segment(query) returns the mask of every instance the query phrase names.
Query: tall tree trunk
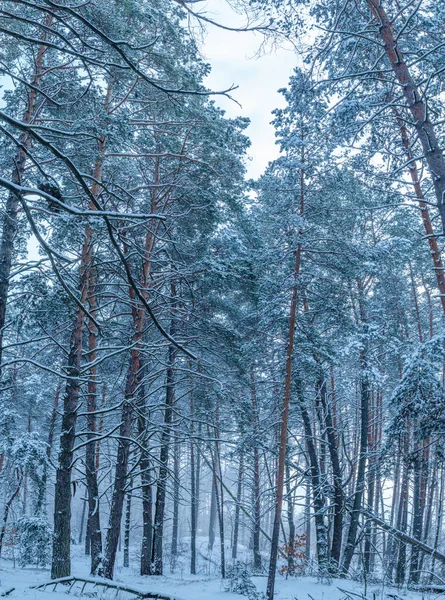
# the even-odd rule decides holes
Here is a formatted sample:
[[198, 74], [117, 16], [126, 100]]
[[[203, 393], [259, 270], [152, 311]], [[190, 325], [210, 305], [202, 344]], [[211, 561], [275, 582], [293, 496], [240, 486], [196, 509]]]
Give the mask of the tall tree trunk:
[[[221, 576], [224, 580], [225, 576], [225, 542], [224, 519], [224, 514], [223, 510], [224, 506], [223, 493], [222, 476], [218, 438], [218, 432], [216, 435], [215, 451], [212, 453], [213, 473], [215, 488], [215, 492], [216, 510], [218, 518], [220, 545], [220, 554]], [[218, 426], [215, 427], [216, 431], [218, 431]], [[218, 423], [218, 413], [217, 415], [217, 425]]]
[[[3, 341], [5, 331], [7, 303], [15, 239], [17, 231], [17, 219], [20, 202], [18, 195], [11, 192], [8, 195], [2, 223], [2, 235], [0, 245], [0, 380], [2, 375]], [[45, 30], [41, 38], [43, 43], [38, 46], [35, 62], [34, 72], [27, 96], [27, 103], [25, 112], [22, 119], [23, 123], [29, 124], [34, 121], [38, 91], [44, 71], [44, 59], [47, 48], [46, 43], [48, 35]], [[24, 132], [19, 138], [20, 147], [14, 158], [14, 165], [11, 179], [13, 184], [22, 185], [22, 179], [25, 169], [27, 154], [31, 144], [31, 137]], [[44, 27], [49, 28], [53, 20], [53, 15], [48, 13], [44, 21]]]
[[18, 481], [16, 487], [9, 498], [5, 504], [4, 509], [2, 527], [0, 531], [0, 558], [1, 556], [4, 539], [6, 532], [8, 518], [11, 507], [15, 499], [19, 495], [20, 491], [23, 481], [23, 471], [18, 471]]
[[119, 433], [118, 448], [115, 471], [112, 499], [109, 516], [108, 532], [106, 538], [105, 549], [103, 563], [103, 570], [100, 574], [106, 578], [112, 579], [113, 575], [117, 550], [120, 534], [126, 483], [127, 479], [131, 432], [132, 428], [133, 402], [138, 382], [139, 365], [139, 352], [137, 348], [134, 348], [131, 354], [129, 370], [127, 376], [125, 395], [122, 411]]
[[[157, 483], [153, 537], [152, 559], [153, 569], [153, 574], [158, 575], [163, 575], [163, 533], [168, 471], [169, 446], [170, 442], [170, 432], [175, 393], [174, 388], [174, 367], [176, 355], [176, 348], [170, 343], [168, 351], [168, 361], [166, 377], [166, 397], [164, 417], [164, 425], [161, 438], [161, 446], [159, 463], [160, 465]], [[172, 318], [170, 329], [170, 334], [173, 338], [176, 328], [175, 318]], [[171, 296], [175, 297], [175, 293]]]
[[[80, 307], [76, 312], [76, 316], [70, 340], [70, 348], [66, 372], [68, 377], [64, 396], [60, 441], [60, 449], [56, 474], [54, 513], [54, 524], [53, 549], [51, 575], [53, 579], [69, 576], [71, 572], [70, 545], [71, 535], [71, 472], [74, 457], [73, 453], [77, 415], [77, 407], [80, 388], [79, 376], [82, 352], [82, 338], [84, 314]], [[88, 282], [88, 277], [87, 273], [91, 258], [91, 242], [90, 231], [87, 231], [82, 252], [80, 280], [81, 303], [85, 304]]]
[[326, 574], [329, 568], [328, 561], [328, 533], [324, 515], [326, 511], [326, 504], [323, 489], [323, 480], [317, 456], [310, 416], [306, 406], [306, 401], [303, 394], [302, 383], [298, 378], [297, 383], [297, 395], [299, 404], [299, 408], [302, 416], [307, 452], [309, 459], [310, 475], [312, 491], [317, 551], [317, 555], [319, 570], [322, 576]]
[[[105, 546], [103, 576], [112, 579], [117, 549], [120, 536], [120, 532], [127, 475], [130, 444], [130, 438], [132, 427], [133, 406], [143, 370], [143, 360], [141, 354], [141, 346], [146, 316], [146, 309], [136, 298], [135, 290], [129, 284], [129, 296], [132, 308], [133, 330], [133, 347], [131, 351], [126, 383], [125, 396], [122, 411], [121, 423], [112, 500], [109, 517], [109, 524]], [[143, 296], [147, 298], [152, 261], [151, 260], [155, 242], [153, 231], [149, 227], [145, 239], [144, 257], [140, 281]], [[155, 186], [151, 201], [151, 211], [153, 215], [157, 210], [157, 190]], [[155, 159], [154, 184], [159, 183], [159, 159]], [[149, 497], [152, 493], [148, 489], [148, 479], [144, 487], [146, 494], [145, 510], [148, 511]], [[144, 522], [149, 523], [151, 519], [146, 511]], [[148, 467], [142, 471], [148, 478]]]
[[[368, 439], [369, 459], [368, 463], [367, 484], [367, 508], [369, 512], [374, 514], [375, 484], [376, 452], [377, 450], [375, 446], [376, 439], [375, 434], [376, 419], [375, 400], [375, 394], [373, 390], [370, 399], [369, 418]], [[372, 558], [373, 550], [371, 537], [373, 524], [368, 522], [365, 528], [364, 559], [364, 571], [365, 575], [369, 575], [372, 562]]]
[[151, 557], [153, 528], [153, 503], [152, 486], [150, 480], [150, 456], [148, 442], [147, 427], [148, 427], [144, 380], [145, 366], [144, 362], [141, 357], [138, 414], [138, 439], [141, 445], [140, 464], [140, 473], [142, 492], [142, 535], [141, 548], [140, 575], [152, 575]]
[[[429, 440], [428, 439], [416, 443], [415, 451], [416, 455], [414, 468], [413, 505], [413, 516], [412, 535], [415, 539], [422, 540], [423, 534], [423, 524], [426, 499], [426, 492], [428, 479], [429, 459]], [[418, 585], [420, 577], [420, 569], [419, 569], [420, 555], [419, 546], [412, 546], [410, 564], [409, 583]], [[418, 431], [417, 435], [421, 434]]]
[[216, 498], [215, 479], [214, 474], [212, 469], [212, 477], [211, 498], [209, 520], [208, 548], [211, 552], [214, 546], [215, 536], [216, 512]]
[[[278, 462], [276, 473], [277, 481], [274, 519], [271, 540], [271, 549], [266, 596], [269, 600], [273, 600], [275, 584], [281, 519], [284, 490], [284, 481], [287, 440], [287, 432], [291, 391], [293, 358], [298, 295], [298, 278], [301, 266], [301, 244], [299, 240], [295, 256], [294, 282], [290, 307], [286, 357], [285, 378], [282, 409], [281, 409]], [[304, 169], [300, 171], [300, 217], [304, 212]]]
[[[53, 445], [55, 427], [57, 418], [57, 412], [60, 396], [61, 388], [61, 384], [59, 384], [56, 389], [53, 407], [51, 414], [48, 435], [46, 454], [49, 463]], [[38, 490], [38, 494], [35, 511], [36, 515], [39, 515], [46, 510], [47, 481], [48, 477], [48, 469], [46, 465], [43, 471], [41, 483]]]
[[178, 554], [178, 544], [179, 522], [179, 507], [180, 485], [180, 445], [178, 439], [178, 425], [175, 419], [174, 430], [173, 467], [174, 480], [173, 483], [173, 507], [172, 530], [172, 539], [171, 548], [172, 566], [174, 566], [176, 558]]
[[[440, 482], [438, 502], [437, 506], [436, 527], [434, 542], [434, 549], [438, 548], [440, 537], [442, 531], [443, 515], [444, 494], [445, 488], [445, 470], [442, 465], [442, 470], [440, 478]], [[435, 572], [435, 555], [433, 554], [432, 558], [432, 562], [430, 572], [429, 583], [432, 584]]]
[[232, 550], [232, 558], [235, 563], [237, 558], [238, 542], [239, 535], [240, 515], [240, 509], [242, 497], [242, 488], [244, 472], [244, 453], [242, 448], [239, 457], [239, 462], [237, 482], [237, 490], [235, 506], [234, 524], [234, 528]]
[[254, 570], [261, 571], [262, 566], [262, 562], [260, 550], [261, 509], [260, 498], [260, 476], [259, 453], [258, 445], [259, 441], [259, 422], [258, 407], [255, 384], [255, 379], [253, 367], [251, 367], [250, 374], [251, 396], [253, 419], [253, 431], [254, 437], [253, 444], [253, 498], [254, 502], [253, 511], [254, 516], [253, 531], [253, 546]]
[[[95, 440], [96, 434], [97, 388], [97, 367], [95, 363], [97, 358], [97, 328], [92, 318], [88, 319], [89, 347], [88, 359], [91, 364], [88, 383], [87, 402], [87, 416], [88, 442], [85, 448], [85, 466], [88, 497], [88, 523], [90, 538], [91, 560], [91, 575], [96, 575], [99, 571], [102, 558], [102, 539], [100, 519], [100, 501], [96, 465], [96, 444]], [[92, 265], [89, 270], [89, 290], [88, 301], [90, 314], [94, 319], [96, 316], [96, 296], [94, 272]]]
[[311, 487], [309, 481], [306, 485], [305, 502], [305, 538], [305, 557], [308, 564], [310, 566], [311, 558]]
[[[366, 467], [368, 448], [368, 429], [369, 409], [370, 387], [368, 376], [367, 351], [367, 340], [365, 339], [363, 343], [363, 347], [360, 352], [360, 445], [356, 481], [347, 539], [342, 566], [342, 573], [347, 574], [351, 564], [356, 545], [359, 520], [362, 507], [362, 501], [365, 487]], [[367, 324], [367, 318], [365, 306], [363, 284], [361, 280], [358, 280], [359, 303], [360, 317], [365, 337], [368, 333]]]
[[131, 523], [131, 512], [132, 494], [131, 489], [126, 495], [127, 499], [126, 504], [125, 516], [124, 537], [123, 567], [128, 568], [130, 564], [129, 557], [130, 539]]
[[338, 571], [340, 564], [340, 560], [342, 545], [344, 497], [342, 476], [340, 460], [338, 448], [339, 444], [335, 427], [331, 404], [327, 396], [326, 380], [323, 376], [319, 388], [320, 398], [323, 410], [324, 420], [326, 427], [326, 434], [333, 478], [333, 488], [334, 492], [333, 496], [334, 512], [333, 528], [329, 570], [334, 573]]
[[422, 94], [415, 83], [393, 30], [393, 23], [386, 13], [384, 8], [379, 0], [367, 0], [368, 7], [379, 25], [379, 33], [384, 46], [385, 52], [397, 80], [403, 93], [414, 122], [417, 135], [422, 147], [436, 195], [437, 205], [442, 223], [442, 229], [445, 234], [445, 162], [442, 150], [437, 136], [434, 127], [429, 120], [429, 113]]
[[[407, 455], [409, 450], [410, 438], [410, 433], [408, 429], [404, 436], [403, 445], [403, 457], [402, 478], [397, 519], [397, 529], [403, 533], [407, 531], [408, 518], [409, 474], [407, 462]], [[405, 581], [406, 567], [406, 542], [400, 539], [398, 546], [397, 562], [395, 582], [398, 585], [403, 585]]]
[[[85, 236], [81, 255], [79, 292], [80, 290], [80, 305], [77, 311], [71, 336], [67, 372], [68, 377], [64, 399], [60, 445], [59, 462], [56, 476], [54, 522], [53, 553], [51, 575], [53, 579], [70, 575], [71, 569], [70, 554], [71, 522], [71, 474], [77, 415], [77, 407], [80, 390], [79, 378], [82, 354], [82, 340], [85, 314], [81, 307], [86, 305], [87, 300], [91, 302], [95, 313], [95, 299], [94, 290], [89, 289], [94, 280], [92, 261], [93, 257], [93, 230], [88, 224], [85, 229]], [[100, 193], [103, 170], [106, 138], [103, 134], [98, 140], [98, 154], [94, 166], [91, 192], [95, 197]], [[93, 532], [95, 547], [95, 555], [91, 557], [96, 571], [100, 560], [101, 550], [100, 525], [97, 521], [99, 512], [92, 517], [97, 529]], [[95, 354], [96, 334], [94, 324], [90, 321], [95, 318], [90, 312], [89, 323], [90, 343]], [[94, 367], [89, 384], [89, 401], [95, 403], [95, 370]], [[111, 100], [112, 86], [109, 81], [106, 95], [104, 108], [107, 112]], [[92, 501], [98, 510], [99, 497], [98, 492]], [[95, 210], [95, 204], [90, 199], [89, 206], [90, 210]], [[93, 457], [93, 480], [95, 476], [94, 454]], [[90, 388], [94, 393], [90, 394]]]
[[193, 390], [191, 384], [190, 391], [190, 520], [191, 524], [190, 529], [191, 536], [190, 541], [191, 546], [190, 571], [192, 575], [196, 575], [196, 548], [197, 526], [198, 509], [197, 504], [197, 485], [195, 467], [195, 451], [194, 428], [194, 413]]

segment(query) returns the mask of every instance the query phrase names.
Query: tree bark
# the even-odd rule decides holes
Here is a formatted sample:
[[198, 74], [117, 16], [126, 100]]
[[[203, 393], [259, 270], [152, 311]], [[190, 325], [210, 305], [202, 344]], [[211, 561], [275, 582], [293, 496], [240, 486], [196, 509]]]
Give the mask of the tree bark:
[[261, 508], [260, 495], [260, 476], [259, 453], [258, 445], [259, 441], [259, 422], [258, 407], [255, 384], [255, 379], [253, 367], [251, 367], [250, 374], [251, 396], [253, 419], [253, 498], [254, 502], [253, 511], [254, 516], [253, 533], [253, 556], [254, 562], [253, 566], [255, 571], [261, 571], [262, 566], [262, 562], [260, 550]]
[[286, 370], [283, 402], [281, 416], [279, 451], [277, 473], [277, 483], [274, 520], [273, 525], [268, 578], [266, 595], [269, 600], [273, 600], [275, 584], [279, 541], [279, 535], [281, 519], [284, 490], [284, 479], [287, 439], [287, 433], [292, 376], [292, 368], [294, 345], [297, 305], [298, 293], [297, 278], [300, 272], [301, 258], [301, 244], [299, 244], [296, 253], [294, 274], [295, 280], [293, 288], [289, 320], [287, 347]]
[[393, 25], [379, 0], [367, 0], [368, 7], [379, 25], [380, 36], [384, 45], [385, 52], [397, 80], [405, 97], [409, 109], [413, 118], [416, 132], [422, 147], [436, 195], [437, 205], [442, 223], [442, 229], [445, 234], [445, 162], [442, 150], [434, 128], [427, 117], [429, 113], [422, 94], [419, 90], [406, 63], [393, 30]]
[[[18, 195], [9, 192], [7, 199], [4, 216], [2, 222], [2, 234], [0, 246], [0, 379], [2, 374], [3, 340], [5, 331], [7, 304], [15, 237], [17, 232], [17, 219], [20, 202]], [[27, 97], [27, 106], [22, 121], [27, 124], [32, 123], [35, 113], [38, 91], [44, 71], [44, 57], [47, 50], [45, 43], [48, 35], [46, 31], [42, 35], [42, 43], [38, 48], [36, 56], [34, 73]], [[22, 185], [22, 179], [25, 169], [27, 157], [26, 153], [31, 144], [31, 137], [24, 132], [19, 138], [20, 147], [14, 158], [14, 166], [11, 179], [13, 184]], [[48, 12], [44, 22], [45, 27], [50, 27], [54, 16]]]
[[123, 567], [128, 568], [130, 563], [129, 558], [130, 539], [131, 521], [131, 511], [132, 495], [131, 490], [126, 494], [127, 499], [126, 504], [125, 516], [124, 537]]
[[[367, 370], [368, 366], [367, 361], [367, 342], [365, 338], [360, 354], [360, 444], [358, 465], [353, 503], [351, 514], [347, 540], [342, 565], [342, 572], [345, 576], [350, 568], [356, 545], [358, 527], [359, 519], [362, 507], [362, 501], [365, 485], [367, 455], [368, 451], [368, 428], [370, 388]], [[367, 318], [364, 301], [362, 280], [358, 280], [359, 303], [360, 317], [362, 324], [364, 336], [367, 336]]]
[[232, 558], [235, 562], [237, 558], [238, 542], [239, 535], [240, 515], [240, 508], [242, 497], [242, 490], [244, 471], [244, 459], [243, 448], [241, 450], [239, 458], [239, 462], [237, 484], [237, 490], [235, 506], [234, 524], [234, 528], [232, 550]]
[[[176, 355], [176, 348], [170, 343], [168, 351], [168, 363], [166, 377], [166, 398], [164, 416], [164, 425], [161, 438], [160, 465], [157, 483], [153, 537], [152, 558], [153, 570], [153, 574], [158, 575], [163, 575], [163, 533], [168, 471], [169, 448], [170, 438], [170, 430], [171, 426], [175, 393], [174, 386], [174, 367]], [[172, 318], [170, 329], [170, 334], [173, 338], [176, 328], [176, 323], [174, 318]]]

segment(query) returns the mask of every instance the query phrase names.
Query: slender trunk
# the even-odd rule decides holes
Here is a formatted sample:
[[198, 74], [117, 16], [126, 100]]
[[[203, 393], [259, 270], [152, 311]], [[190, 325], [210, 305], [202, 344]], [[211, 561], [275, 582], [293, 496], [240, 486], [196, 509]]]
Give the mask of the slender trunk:
[[430, 173], [437, 201], [437, 205], [441, 219], [443, 232], [445, 232], [445, 162], [442, 150], [434, 127], [429, 120], [429, 115], [423, 94], [419, 91], [399, 46], [397, 38], [394, 34], [392, 23], [379, 0], [367, 0], [368, 7], [379, 25], [379, 31], [384, 47], [385, 52], [397, 80], [404, 95], [409, 109], [411, 113], [418, 138], [422, 146], [423, 151]]
[[251, 367], [250, 373], [251, 395], [253, 418], [253, 432], [254, 436], [253, 457], [253, 498], [254, 502], [253, 511], [254, 516], [253, 533], [253, 548], [254, 570], [261, 571], [262, 566], [262, 562], [260, 550], [261, 509], [260, 498], [260, 479], [259, 450], [258, 446], [259, 440], [259, 423], [258, 406], [256, 394], [255, 381], [253, 367]]
[[286, 463], [286, 489], [287, 511], [287, 517], [289, 532], [287, 543], [288, 550], [287, 563], [287, 574], [294, 575], [295, 573], [295, 566], [293, 553], [296, 531], [294, 517], [294, 508], [293, 495], [291, 485], [291, 479], [289, 462]]
[[[2, 222], [2, 235], [0, 245], [0, 379], [2, 374], [3, 342], [5, 330], [8, 293], [14, 248], [14, 244], [18, 226], [17, 219], [20, 202], [18, 195], [9, 192]], [[48, 47], [43, 43], [48, 39], [45, 31], [42, 35], [42, 43], [38, 48], [35, 60], [35, 70], [28, 93], [26, 110], [21, 121], [28, 124], [33, 122], [36, 109], [37, 93], [44, 69], [44, 57]], [[25, 169], [27, 154], [31, 144], [31, 137], [24, 133], [19, 137], [20, 148], [13, 159], [14, 166], [11, 179], [13, 184], [22, 185], [22, 179]], [[45, 19], [45, 27], [50, 27], [54, 15], [48, 14]]]
[[[48, 434], [47, 448], [46, 452], [48, 463], [50, 459], [53, 445], [54, 435], [57, 417], [57, 411], [59, 403], [61, 388], [60, 383], [57, 387], [55, 394], [53, 407], [50, 419]], [[48, 480], [48, 468], [46, 465], [43, 471], [41, 483], [39, 487], [35, 511], [37, 515], [43, 512], [46, 508], [47, 478]]]
[[[87, 499], [84, 499], [82, 503], [82, 510], [80, 526], [79, 531], [78, 543], [79, 545], [82, 543], [83, 537], [85, 519], [86, 513]], [[87, 555], [87, 552], [84, 553]]]
[[[429, 459], [429, 440], [427, 439], [422, 443], [418, 443], [415, 448], [416, 456], [414, 472], [413, 505], [413, 516], [412, 535], [415, 539], [422, 540], [423, 534], [423, 525], [428, 477]], [[419, 546], [413, 546], [411, 554], [410, 565], [409, 582], [413, 584], [418, 584], [420, 577], [420, 569], [419, 569], [420, 555]]]
[[309, 483], [306, 484], [305, 505], [305, 520], [306, 526], [305, 537], [306, 535], [305, 544], [305, 555], [307, 563], [310, 564], [311, 558], [311, 487]]
[[0, 533], [0, 558], [2, 551], [3, 543], [6, 532], [7, 523], [10, 510], [13, 503], [15, 499], [18, 495], [20, 491], [23, 481], [23, 473], [21, 470], [18, 476], [18, 481], [17, 485], [15, 489], [8, 500], [5, 504], [3, 518], [2, 527]]
[[240, 509], [242, 497], [242, 490], [244, 470], [244, 456], [243, 449], [241, 449], [239, 460], [238, 476], [237, 481], [237, 491], [235, 507], [234, 524], [234, 528], [232, 550], [232, 557], [233, 561], [236, 561], [237, 557], [238, 541], [239, 535], [240, 513]]
[[[87, 425], [88, 433], [87, 438], [88, 442], [85, 448], [85, 465], [88, 499], [88, 522], [90, 538], [91, 561], [90, 570], [92, 576], [96, 575], [99, 571], [102, 558], [102, 539], [100, 519], [100, 501], [96, 465], [96, 444], [95, 440], [96, 434], [97, 390], [97, 367], [95, 363], [97, 356], [97, 328], [91, 317], [88, 321], [89, 354], [88, 359], [91, 364], [88, 383], [87, 402]], [[96, 316], [96, 293], [93, 267], [89, 268], [89, 292], [88, 301], [90, 314], [94, 319]]]
[[209, 520], [208, 548], [211, 552], [213, 549], [215, 538], [216, 511], [216, 500], [215, 479], [213, 475], [213, 470], [212, 473], [212, 479], [211, 498]]
[[[159, 463], [160, 465], [157, 484], [153, 538], [152, 556], [153, 570], [153, 574], [158, 575], [163, 575], [163, 533], [166, 496], [168, 473], [168, 466], [170, 435], [175, 392], [174, 389], [174, 368], [176, 353], [176, 348], [170, 343], [168, 351], [168, 363], [166, 377], [166, 405], [164, 415], [164, 425], [161, 438], [161, 446]], [[176, 329], [175, 320], [171, 320], [170, 334], [173, 338]]]
[[117, 550], [120, 534], [126, 483], [127, 479], [130, 444], [130, 439], [132, 427], [133, 401], [138, 382], [139, 362], [139, 353], [137, 349], [133, 349], [128, 372], [119, 433], [118, 448], [116, 463], [112, 498], [109, 516], [108, 532], [106, 538], [105, 549], [103, 563], [103, 571], [99, 574], [111, 580], [113, 575]]
[[194, 414], [193, 391], [192, 386], [190, 389], [190, 506], [191, 536], [190, 540], [191, 548], [190, 571], [192, 575], [196, 575], [196, 548], [197, 526], [197, 518], [198, 514], [197, 501], [196, 479], [195, 466], [195, 452], [194, 429]]
[[131, 525], [131, 512], [132, 494], [130, 490], [126, 495], [127, 497], [125, 515], [124, 538], [123, 566], [128, 568], [130, 563], [129, 562], [130, 535]]
[[[71, 473], [74, 455], [73, 451], [75, 439], [75, 431], [77, 416], [77, 407], [80, 388], [79, 375], [82, 350], [83, 310], [78, 309], [73, 330], [71, 335], [67, 374], [68, 378], [63, 403], [63, 409], [60, 440], [60, 448], [55, 488], [53, 552], [51, 575], [52, 579], [69, 576], [71, 572], [70, 545], [71, 533]], [[85, 293], [86, 285], [85, 278], [81, 274], [83, 300], [85, 300]], [[84, 248], [86, 254], [88, 245], [85, 241]], [[88, 264], [86, 260], [82, 260], [83, 265]]]
[[148, 444], [147, 427], [148, 427], [147, 416], [147, 409], [145, 395], [144, 376], [145, 366], [141, 358], [139, 397], [138, 412], [138, 438], [141, 444], [140, 467], [140, 473], [142, 492], [142, 535], [141, 548], [140, 575], [152, 575], [151, 556], [153, 529], [153, 501], [152, 488], [150, 480], [150, 456]]
[[309, 459], [310, 475], [312, 491], [317, 551], [317, 556], [319, 569], [321, 576], [325, 575], [329, 568], [328, 561], [328, 533], [324, 515], [326, 511], [326, 504], [323, 489], [323, 480], [318, 461], [310, 417], [303, 394], [302, 384], [300, 380], [297, 381], [297, 395], [299, 404], [299, 408], [302, 416], [307, 452]]
[[173, 508], [172, 533], [171, 554], [173, 566], [178, 553], [178, 542], [179, 520], [179, 512], [180, 478], [180, 445], [178, 440], [177, 421], [174, 426], [175, 429], [174, 434], [174, 440], [173, 473], [174, 477], [173, 486]]
[[[410, 436], [409, 431], [404, 435], [403, 450], [404, 458], [403, 456], [402, 478], [397, 519], [397, 529], [403, 533], [405, 533], [407, 529], [408, 519], [408, 506], [409, 484], [409, 474], [407, 462], [407, 454], [409, 450], [409, 440]], [[395, 582], [398, 585], [403, 585], [405, 581], [406, 565], [406, 543], [404, 540], [400, 540], [398, 546], [396, 573]]]
[[[53, 553], [51, 575], [53, 579], [69, 576], [71, 572], [70, 549], [71, 527], [71, 475], [77, 416], [77, 407], [80, 390], [79, 378], [82, 354], [82, 341], [84, 322], [84, 310], [78, 307], [71, 336], [67, 372], [67, 381], [64, 399], [60, 445], [59, 462], [56, 476], [54, 522]], [[90, 290], [90, 286], [94, 281], [92, 262], [93, 254], [93, 230], [87, 225], [82, 249], [80, 267], [80, 306], [85, 306], [86, 302], [95, 302], [94, 290]], [[96, 196], [102, 191], [99, 183], [102, 179], [105, 145], [105, 138], [102, 134], [98, 143], [98, 155], [94, 166], [91, 193]], [[91, 557], [96, 571], [100, 558], [101, 552], [100, 528], [95, 515], [92, 516], [97, 528], [93, 533], [95, 545], [95, 555]], [[89, 382], [89, 402], [95, 396], [95, 372], [94, 367]], [[107, 110], [111, 99], [112, 87], [109, 82], [105, 99], [105, 110]], [[95, 352], [95, 326], [90, 322], [90, 342]], [[91, 199], [89, 205], [90, 210], [96, 209]], [[99, 499], [98, 492], [93, 500], [95, 506]], [[95, 474], [94, 454], [92, 468]], [[89, 513], [91, 507], [89, 498]], [[95, 312], [95, 304], [92, 311]], [[90, 394], [90, 388], [94, 393]]]
[[[277, 479], [275, 507], [275, 511], [273, 525], [267, 589], [266, 593], [268, 600], [273, 600], [275, 584], [281, 519], [284, 490], [284, 480], [287, 440], [287, 434], [292, 377], [292, 369], [294, 346], [298, 293], [297, 279], [300, 272], [301, 260], [301, 245], [299, 242], [295, 256], [294, 283], [290, 309], [286, 359], [286, 369], [283, 402], [281, 413], [278, 464], [276, 473]], [[303, 181], [304, 173], [302, 169], [301, 180], [301, 207], [300, 214], [303, 214]]]
[[[368, 440], [369, 457], [367, 479], [367, 501], [366, 499], [367, 509], [374, 514], [375, 484], [375, 454], [376, 450], [375, 445], [375, 428], [376, 422], [375, 399], [374, 390], [370, 398], [369, 417]], [[364, 571], [365, 575], [369, 575], [372, 562], [372, 556], [373, 550], [371, 537], [373, 524], [369, 521], [365, 527], [364, 560]]]
[[340, 564], [340, 558], [342, 545], [344, 497], [342, 476], [339, 453], [338, 451], [339, 445], [335, 428], [332, 407], [327, 396], [326, 381], [323, 377], [320, 387], [320, 397], [323, 409], [324, 419], [326, 427], [326, 434], [332, 470], [333, 480], [333, 495], [334, 513], [333, 528], [330, 558], [330, 570], [334, 573], [338, 571]]
[[[440, 479], [439, 497], [437, 506], [436, 527], [434, 543], [434, 549], [436, 550], [439, 544], [441, 532], [442, 532], [443, 512], [444, 495], [445, 487], [445, 470], [442, 465], [442, 471]], [[432, 562], [430, 572], [429, 583], [432, 583], [435, 572], [435, 556], [433, 553], [432, 558]]]
[[[342, 566], [342, 573], [346, 576], [350, 567], [356, 546], [358, 526], [362, 505], [362, 501], [365, 485], [366, 467], [368, 448], [368, 429], [370, 386], [368, 378], [367, 351], [367, 341], [366, 338], [360, 353], [360, 448], [354, 496], [347, 539]], [[358, 279], [359, 302], [360, 316], [363, 327], [363, 332], [366, 337], [367, 334], [367, 317], [364, 302], [362, 281]]]
[[220, 554], [221, 576], [224, 580], [225, 576], [225, 538], [224, 525], [223, 502], [222, 471], [221, 473], [219, 450], [219, 445], [217, 441], [216, 443], [215, 451], [212, 457], [213, 467], [213, 472], [215, 491], [216, 510], [218, 518], [220, 543]]

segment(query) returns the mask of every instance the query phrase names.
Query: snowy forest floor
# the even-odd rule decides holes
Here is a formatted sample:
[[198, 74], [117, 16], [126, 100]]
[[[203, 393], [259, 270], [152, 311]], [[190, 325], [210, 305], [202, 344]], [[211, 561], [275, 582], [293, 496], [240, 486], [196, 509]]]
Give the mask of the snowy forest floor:
[[[275, 600], [359, 600], [359, 598], [370, 600], [434, 600], [441, 595], [401, 590], [375, 582], [365, 585], [361, 582], [334, 578], [330, 583], [321, 583], [314, 577], [298, 577], [286, 579], [282, 576], [277, 576]], [[223, 582], [219, 577], [206, 575], [183, 575], [179, 573], [158, 577], [141, 577], [135, 568], [127, 568], [119, 567], [115, 575], [115, 581], [145, 593], [149, 592], [162, 594], [168, 596], [173, 600], [240, 600], [246, 596], [225, 591]], [[70, 598], [98, 598], [102, 600], [126, 600], [136, 596], [113, 590], [106, 592], [99, 591], [94, 594], [86, 592], [82, 595], [74, 587], [69, 596], [61, 585], [55, 592], [48, 588], [44, 591], [33, 589], [33, 587], [50, 580], [50, 573], [48, 569], [25, 568], [14, 567], [13, 560], [0, 560], [0, 597], [6, 597], [12, 600], [24, 599], [29, 600], [66, 600]], [[88, 561], [74, 552], [72, 574], [79, 577], [89, 577]], [[258, 591], [265, 591], [267, 581], [267, 577], [252, 577]]]

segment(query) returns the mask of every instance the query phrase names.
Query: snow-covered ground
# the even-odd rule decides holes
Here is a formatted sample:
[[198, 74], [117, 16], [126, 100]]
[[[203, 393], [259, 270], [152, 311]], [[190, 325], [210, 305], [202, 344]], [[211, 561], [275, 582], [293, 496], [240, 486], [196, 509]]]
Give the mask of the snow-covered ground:
[[[278, 574], [276, 588], [276, 600], [357, 600], [366, 591], [366, 599], [371, 600], [435, 600], [437, 594], [428, 595], [396, 590], [379, 584], [368, 584], [365, 591], [364, 584], [347, 580], [334, 579], [330, 584], [318, 582], [315, 578], [303, 577], [287, 579]], [[172, 575], [160, 577], [141, 577], [134, 568], [119, 568], [115, 580], [143, 592], [154, 592], [163, 594], [177, 600], [240, 600], [247, 597], [225, 591], [221, 579], [211, 576]], [[66, 600], [71, 597], [76, 598], [92, 598], [91, 593], [80, 594], [80, 590], [73, 589], [69, 597], [61, 586], [54, 592], [49, 588], [45, 591], [36, 590], [32, 587], [50, 579], [49, 570], [28, 568], [24, 569], [14, 568], [12, 561], [1, 560], [0, 565], [0, 597], [6, 597], [12, 600]], [[73, 570], [74, 575], [88, 577], [88, 567], [85, 560], [76, 560]], [[125, 600], [135, 596], [113, 591], [108, 593], [101, 593], [95, 598]], [[265, 591], [267, 577], [255, 577], [253, 579], [259, 591]], [[4, 595], [13, 588], [10, 594]], [[345, 594], [346, 590], [350, 595]]]

